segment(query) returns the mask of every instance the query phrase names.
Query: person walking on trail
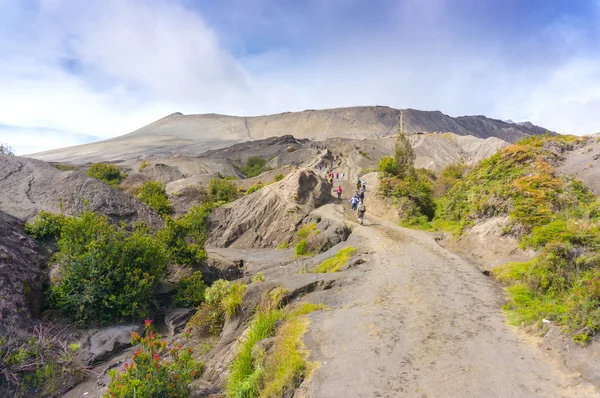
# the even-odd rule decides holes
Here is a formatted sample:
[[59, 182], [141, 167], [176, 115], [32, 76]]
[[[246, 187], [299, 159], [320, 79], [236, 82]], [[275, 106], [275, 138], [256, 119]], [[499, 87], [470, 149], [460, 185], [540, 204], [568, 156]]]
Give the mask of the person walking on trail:
[[364, 190], [361, 190], [359, 193], [359, 197], [358, 195], [359, 200], [361, 203], [364, 202]]
[[339, 174], [340, 173], [336, 172], [336, 179], [340, 180], [339, 179]]
[[356, 211], [358, 206], [359, 200], [356, 194], [355, 197], [354, 195], [350, 201], [350, 202], [352, 206], [352, 211]]
[[361, 201], [358, 203], [357, 210], [358, 219], [361, 225], [363, 225], [365, 213], [366, 211], [366, 207], [362, 201]]
[[338, 200], [341, 200], [342, 190], [342, 189], [341, 185], [338, 185], [338, 187], [336, 191], [337, 192]]
[[364, 179], [362, 182], [362, 187], [363, 191], [366, 191], [366, 185], [367, 183]]
[[341, 175], [341, 179], [345, 178], [344, 177], [344, 172], [342, 172]]

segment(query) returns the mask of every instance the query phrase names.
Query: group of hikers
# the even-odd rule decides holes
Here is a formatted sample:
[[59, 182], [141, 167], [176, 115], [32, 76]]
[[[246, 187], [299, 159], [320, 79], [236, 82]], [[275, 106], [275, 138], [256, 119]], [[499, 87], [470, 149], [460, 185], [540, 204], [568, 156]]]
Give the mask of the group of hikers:
[[336, 173], [330, 172], [327, 179], [330, 184], [333, 182], [334, 178], [338, 180], [343, 179], [344, 177], [344, 172], [341, 173], [337, 172]]
[[[364, 204], [365, 193], [366, 189], [366, 181], [357, 178], [357, 190], [349, 202], [351, 203], [352, 211], [356, 212], [358, 219], [361, 225], [363, 225], [366, 208]], [[339, 184], [336, 190], [338, 200], [341, 200], [342, 190], [341, 184], [340, 186]]]

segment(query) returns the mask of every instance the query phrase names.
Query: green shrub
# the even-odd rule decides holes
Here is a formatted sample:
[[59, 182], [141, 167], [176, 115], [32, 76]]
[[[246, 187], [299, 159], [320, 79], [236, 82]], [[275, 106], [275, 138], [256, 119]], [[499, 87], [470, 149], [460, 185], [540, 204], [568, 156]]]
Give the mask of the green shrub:
[[61, 171], [75, 171], [79, 169], [77, 165], [66, 164], [58, 163], [51, 163], [52, 166], [57, 169]]
[[87, 211], [79, 218], [65, 218], [60, 238], [58, 242], [59, 251], [55, 256], [55, 262], [59, 268], [58, 277], [50, 287], [50, 301], [53, 308], [63, 313], [69, 320], [82, 324], [96, 323], [100, 324], [116, 320], [138, 319], [148, 314], [156, 294], [157, 282], [165, 275], [167, 258], [162, 246], [156, 244], [154, 237], [146, 229], [138, 228], [130, 233], [109, 223], [106, 217]]
[[382, 157], [378, 163], [378, 170], [380, 177], [389, 177], [397, 175], [398, 170], [394, 158], [389, 156], [387, 157]]
[[303, 256], [309, 254], [309, 245], [307, 240], [303, 239], [296, 244], [295, 251], [296, 256]]
[[276, 176], [275, 174], [274, 181], [277, 182], [278, 182], [284, 179], [285, 176], [282, 174], [277, 174]]
[[271, 170], [265, 167], [266, 163], [266, 160], [259, 157], [249, 157], [246, 162], [245, 165], [240, 168], [240, 170], [246, 178], [251, 178], [257, 176], [266, 171]]
[[243, 301], [244, 294], [246, 289], [246, 285], [238, 282], [239, 283], [232, 283], [229, 287], [227, 294], [222, 300], [222, 304], [224, 308], [227, 318], [231, 318], [235, 316], [241, 308]]
[[370, 160], [371, 159], [368, 154], [369, 153], [367, 153], [364, 151], [359, 151], [360, 155], [365, 158]]
[[238, 192], [237, 188], [235, 184], [229, 180], [221, 179], [210, 179], [208, 191], [212, 201], [221, 202], [229, 202], [234, 200], [237, 198]]
[[275, 248], [278, 250], [288, 249], [289, 247], [289, 243], [286, 241], [285, 241], [281, 243]]
[[255, 192], [264, 187], [264, 184], [260, 183], [258, 183], [253, 185], [247, 190], [247, 194], [251, 194]]
[[144, 160], [140, 165], [138, 169], [139, 172], [143, 171], [143, 170], [149, 166], [150, 166], [150, 163], [146, 160]]
[[378, 196], [389, 199], [398, 207], [401, 216], [402, 224], [407, 226], [427, 223], [433, 219], [436, 209], [436, 205], [433, 196], [433, 186], [426, 172], [420, 169], [415, 172], [402, 179], [396, 177], [382, 178], [378, 190]]
[[44, 211], [40, 211], [36, 217], [25, 224], [24, 232], [37, 240], [44, 241], [53, 238], [58, 238], [65, 219], [64, 214], [56, 214]]
[[88, 176], [98, 179], [108, 184], [113, 185], [118, 185], [125, 179], [126, 175], [120, 171], [120, 170], [116, 165], [103, 163], [96, 163], [98, 164], [93, 164], [88, 168], [87, 173]]
[[173, 305], [176, 307], [182, 307], [187, 308], [199, 306], [204, 300], [206, 286], [202, 277], [202, 273], [200, 271], [196, 271], [191, 276], [181, 279], [175, 286], [175, 295], [173, 299]]
[[166, 190], [166, 184], [155, 181], [146, 181], [138, 192], [137, 197], [162, 216], [172, 213], [172, 209]]
[[349, 246], [342, 249], [334, 256], [323, 261], [320, 265], [316, 267], [315, 272], [319, 273], [336, 272], [340, 270], [352, 257], [356, 251], [355, 247]]
[[265, 281], [265, 277], [264, 273], [260, 272], [259, 272], [253, 276], [252, 279], [252, 283], [260, 283]]
[[194, 266], [198, 265], [206, 259], [206, 252], [204, 248], [208, 230], [208, 219], [212, 210], [212, 205], [206, 204], [192, 207], [186, 215], [175, 220], [167, 216], [165, 220], [165, 225], [163, 229], [157, 233], [157, 241], [164, 246], [171, 261], [175, 263]]
[[[120, 372], [114, 369], [109, 371], [111, 381], [108, 386], [108, 392], [103, 396], [107, 398], [114, 397], [128, 398], [139, 397], [188, 397], [192, 395], [189, 385], [191, 381], [199, 376], [203, 365], [193, 358], [193, 352], [191, 348], [184, 349], [182, 345], [174, 344], [168, 348], [166, 341], [161, 341], [161, 336], [155, 334], [150, 328], [150, 321], [146, 321], [146, 337], [141, 337], [133, 331], [131, 345], [140, 345], [130, 361], [126, 362]], [[186, 332], [186, 337], [190, 336]]]
[[231, 283], [225, 280], [218, 280], [205, 290], [204, 298], [205, 302], [201, 304], [199, 309], [195, 315], [189, 320], [188, 325], [194, 333], [202, 337], [215, 336], [219, 334], [224, 324], [226, 317], [230, 318], [236, 315], [242, 306], [246, 285], [239, 283]]
[[312, 223], [304, 225], [304, 226], [300, 228], [297, 232], [297, 236], [302, 239], [306, 239], [307, 238], [311, 235], [315, 233], [318, 233], [316, 222], [312, 222]]

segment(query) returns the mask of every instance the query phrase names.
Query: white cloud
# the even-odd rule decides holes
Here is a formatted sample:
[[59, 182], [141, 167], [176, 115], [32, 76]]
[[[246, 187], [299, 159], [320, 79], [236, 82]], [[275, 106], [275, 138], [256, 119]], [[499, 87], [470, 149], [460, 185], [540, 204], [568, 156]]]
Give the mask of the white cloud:
[[[383, 105], [439, 110], [452, 115], [481, 114], [503, 119], [526, 120], [560, 131], [582, 134], [600, 130], [600, 58], [583, 54], [568, 54], [559, 59], [521, 59], [523, 49], [507, 47], [481, 37], [459, 37], [446, 14], [447, 0], [409, 1], [397, 9], [398, 26], [392, 26], [385, 35], [380, 28], [354, 35], [335, 36], [335, 25], [330, 30], [331, 37], [307, 38], [306, 48], [299, 52], [284, 48], [274, 48], [237, 59], [223, 47], [215, 30], [195, 12], [173, 1], [159, 0], [41, 0], [38, 10], [31, 10], [0, 0], [0, 125], [16, 126], [12, 131], [0, 128], [0, 141], [8, 142], [20, 153], [81, 143], [93, 136], [106, 138], [130, 132], [172, 112], [195, 113], [214, 112], [242, 115], [353, 105]], [[584, 39], [573, 25], [564, 22], [548, 29], [556, 42], [575, 49]], [[261, 26], [267, 24], [264, 13], [268, 2], [254, 14], [245, 12], [240, 2], [235, 18], [256, 14]]]

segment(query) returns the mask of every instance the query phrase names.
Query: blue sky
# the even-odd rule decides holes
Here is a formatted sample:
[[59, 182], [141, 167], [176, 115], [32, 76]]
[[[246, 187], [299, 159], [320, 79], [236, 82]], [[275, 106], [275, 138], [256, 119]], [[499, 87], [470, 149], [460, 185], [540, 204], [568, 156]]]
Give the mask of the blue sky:
[[0, 0], [0, 141], [15, 147], [18, 155], [123, 135], [172, 112], [251, 115], [355, 105], [384, 105], [441, 111], [450, 115], [481, 114], [499, 119], [528, 120], [556, 131], [583, 134], [600, 131], [600, 0], [368, 0], [298, 0], [294, 1], [254, 0]]

